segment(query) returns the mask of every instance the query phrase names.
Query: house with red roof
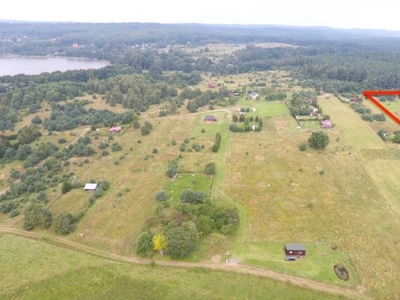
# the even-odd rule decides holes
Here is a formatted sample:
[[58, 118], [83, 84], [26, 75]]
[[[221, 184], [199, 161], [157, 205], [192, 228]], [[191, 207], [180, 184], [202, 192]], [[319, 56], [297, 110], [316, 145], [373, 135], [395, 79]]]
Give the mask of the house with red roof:
[[208, 86], [210, 87], [208, 88], [215, 88], [216, 86], [217, 85], [213, 82], [210, 82]]

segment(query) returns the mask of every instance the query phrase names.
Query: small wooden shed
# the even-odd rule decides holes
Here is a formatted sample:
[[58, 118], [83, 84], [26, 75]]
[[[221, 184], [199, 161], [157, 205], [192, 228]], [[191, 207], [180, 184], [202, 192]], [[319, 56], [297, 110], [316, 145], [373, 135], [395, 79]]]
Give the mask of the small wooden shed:
[[285, 252], [286, 256], [295, 257], [304, 257], [306, 254], [306, 249], [304, 245], [302, 244], [286, 244], [285, 247]]

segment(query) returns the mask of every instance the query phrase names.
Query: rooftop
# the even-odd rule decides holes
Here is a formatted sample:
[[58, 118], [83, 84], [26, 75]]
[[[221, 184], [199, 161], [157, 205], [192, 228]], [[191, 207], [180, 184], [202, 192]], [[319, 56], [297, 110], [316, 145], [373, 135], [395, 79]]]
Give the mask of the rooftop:
[[97, 184], [95, 183], [86, 183], [84, 189], [85, 190], [95, 190], [97, 188]]
[[306, 249], [304, 245], [302, 244], [286, 244], [285, 246], [286, 250], [303, 251], [307, 250]]

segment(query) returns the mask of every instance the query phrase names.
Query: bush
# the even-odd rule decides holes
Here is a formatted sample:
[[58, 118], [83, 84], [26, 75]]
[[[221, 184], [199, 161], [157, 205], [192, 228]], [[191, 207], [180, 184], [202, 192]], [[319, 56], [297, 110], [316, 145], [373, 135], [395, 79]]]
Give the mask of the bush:
[[147, 230], [147, 231], [142, 232], [139, 236], [137, 243], [135, 253], [141, 256], [148, 256], [152, 254], [153, 252], [153, 235], [151, 231]]
[[178, 169], [178, 162], [175, 160], [169, 161], [167, 169], [166, 174], [169, 178], [173, 178], [177, 173]]
[[173, 145], [177, 145], [177, 142], [174, 140], [172, 140], [171, 144]]
[[307, 149], [307, 147], [305, 143], [303, 142], [298, 145], [300, 146], [298, 146], [300, 151], [306, 151]]
[[363, 120], [372, 122], [373, 120], [372, 116], [370, 116], [372, 115], [368, 113], [364, 113], [363, 115], [362, 113], [362, 118]]
[[144, 127], [141, 127], [141, 133], [143, 136], [151, 134], [150, 133], [150, 129], [146, 127], [142, 126]]
[[54, 222], [54, 229], [57, 234], [66, 235], [74, 231], [76, 227], [76, 223], [77, 221], [74, 216], [70, 213], [63, 212], [59, 215], [58, 215]]
[[59, 144], [62, 144], [67, 143], [67, 140], [64, 138], [59, 138], [58, 141]]
[[110, 144], [101, 142], [98, 147], [99, 149], [103, 150], [107, 148], [108, 147], [110, 146], [108, 145]]
[[158, 153], [158, 149], [157, 148], [153, 148], [152, 153], [154, 154]]
[[318, 149], [325, 149], [326, 147], [329, 143], [329, 136], [324, 132], [320, 131], [318, 132], [313, 132], [310, 137], [308, 141], [313, 148]]
[[206, 194], [203, 192], [194, 191], [190, 189], [185, 189], [180, 196], [180, 201], [183, 203], [201, 203], [203, 202], [205, 197], [206, 197]]
[[110, 153], [106, 150], [103, 150], [102, 152], [102, 156], [108, 156], [109, 154]]
[[111, 147], [111, 150], [114, 152], [122, 150], [122, 146], [121, 145], [117, 143], [113, 143]]
[[66, 181], [64, 182], [63, 183], [61, 189], [62, 194], [66, 194], [67, 193], [72, 189], [72, 185], [68, 182]]
[[216, 166], [214, 162], [212, 163], [208, 163], [205, 167], [205, 171], [204, 169], [205, 174], [210, 175], [215, 175], [216, 171]]
[[168, 195], [164, 190], [160, 190], [157, 194], [155, 198], [157, 201], [162, 202], [168, 200]]
[[349, 279], [349, 273], [347, 269], [343, 265], [339, 264], [334, 266], [334, 271], [338, 278], [344, 281], [348, 281]]

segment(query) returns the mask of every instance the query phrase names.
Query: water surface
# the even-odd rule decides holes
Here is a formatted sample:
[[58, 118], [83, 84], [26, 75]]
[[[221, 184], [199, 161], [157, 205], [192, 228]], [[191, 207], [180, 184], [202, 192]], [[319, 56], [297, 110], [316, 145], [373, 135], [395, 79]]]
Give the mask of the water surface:
[[39, 74], [43, 72], [48, 72], [73, 70], [86, 69], [98, 69], [107, 66], [109, 63], [106, 61], [102, 61], [86, 59], [63, 58], [37, 57], [0, 57], [0, 76], [22, 74], [31, 75], [35, 75]]

